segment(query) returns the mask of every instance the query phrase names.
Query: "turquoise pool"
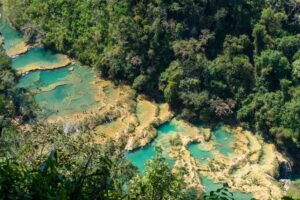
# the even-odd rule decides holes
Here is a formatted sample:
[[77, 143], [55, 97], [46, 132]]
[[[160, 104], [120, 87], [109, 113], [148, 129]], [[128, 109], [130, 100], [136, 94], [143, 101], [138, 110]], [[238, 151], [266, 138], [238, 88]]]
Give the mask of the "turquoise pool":
[[35, 49], [30, 49], [27, 53], [19, 56], [13, 59], [12, 60], [12, 65], [14, 69], [19, 70], [27, 66], [35, 65], [40, 66], [44, 66], [46, 67], [55, 65], [55, 64], [60, 62], [60, 56], [49, 50], [47, 50], [43, 48], [33, 48]]
[[9, 50], [14, 48], [21, 43], [24, 42], [24, 39], [20, 33], [10, 26], [6, 20], [1, 19], [0, 22], [0, 31], [2, 35], [5, 39], [4, 45], [3, 46], [5, 50], [9, 51]]
[[[166, 135], [178, 132], [181, 129], [172, 121], [171, 121], [159, 127], [158, 130], [157, 138], [152, 142], [146, 146], [142, 148], [138, 149], [134, 151], [125, 153], [125, 155], [133, 164], [134, 165], [143, 173], [145, 169], [145, 165], [147, 161], [152, 159], [154, 157], [155, 153], [155, 146], [157, 141]], [[166, 158], [166, 162], [167, 161], [169, 165], [173, 165], [174, 163], [175, 162], [168, 158]]]

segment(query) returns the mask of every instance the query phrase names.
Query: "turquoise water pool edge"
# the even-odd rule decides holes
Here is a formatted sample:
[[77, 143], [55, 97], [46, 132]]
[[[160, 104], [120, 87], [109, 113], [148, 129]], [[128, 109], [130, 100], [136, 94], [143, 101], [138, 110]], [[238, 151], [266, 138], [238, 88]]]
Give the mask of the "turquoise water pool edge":
[[[179, 130], [180, 130], [173, 121], [169, 121], [160, 126], [157, 131], [157, 135], [149, 144], [144, 147], [128, 152], [125, 153], [125, 157], [128, 159], [143, 173], [145, 169], [145, 163], [149, 160], [153, 158], [155, 154], [155, 147], [158, 140], [162, 137], [169, 134], [175, 133]], [[174, 162], [171, 159], [167, 157], [166, 160], [171, 166]]]

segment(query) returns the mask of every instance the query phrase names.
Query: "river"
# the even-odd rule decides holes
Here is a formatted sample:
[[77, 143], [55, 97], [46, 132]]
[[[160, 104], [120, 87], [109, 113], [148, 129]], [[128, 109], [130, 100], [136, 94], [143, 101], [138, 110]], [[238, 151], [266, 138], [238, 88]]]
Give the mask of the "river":
[[[256, 137], [251, 133], [236, 129], [231, 131], [228, 127], [221, 125], [209, 130], [202, 126], [193, 126], [175, 118], [157, 127], [157, 136], [152, 142], [137, 150], [125, 152], [125, 156], [139, 169], [141, 173], [145, 173], [145, 162], [154, 157], [156, 144], [163, 148], [163, 153], [170, 166], [187, 166], [188, 170], [196, 175], [189, 178], [194, 182], [195, 178], [207, 193], [222, 187], [222, 182], [227, 182], [232, 190], [235, 199], [247, 200], [253, 197], [263, 199], [281, 197], [282, 189], [277, 186], [278, 182], [272, 178], [275, 174], [274, 166], [281, 162], [273, 145], [264, 143], [261, 139]], [[34, 101], [40, 108], [37, 113], [37, 119], [41, 120], [87, 112], [91, 109], [99, 107], [100, 103], [95, 94], [103, 92], [103, 98], [108, 98], [107, 103], [116, 98], [117, 91], [123, 91], [105, 82], [108, 86], [102, 87], [101, 92], [95, 83], [100, 82], [93, 69], [70, 60], [65, 56], [40, 47], [27, 48], [25, 41], [21, 34], [10, 26], [6, 21], [2, 20], [0, 30], [4, 39], [4, 47], [12, 58], [12, 67], [19, 73], [18, 87], [28, 89], [33, 95]], [[135, 116], [139, 122], [135, 129], [142, 129], [152, 122], [149, 117], [161, 106], [147, 101], [140, 101], [141, 107], [137, 104]], [[122, 128], [123, 119], [118, 118], [100, 127], [101, 130], [107, 130], [108, 135], [115, 135], [114, 131]], [[207, 141], [202, 138], [205, 131], [211, 132], [211, 140]], [[15, 52], [21, 52], [21, 55], [11, 55]], [[269, 184], [274, 184], [271, 189]]]

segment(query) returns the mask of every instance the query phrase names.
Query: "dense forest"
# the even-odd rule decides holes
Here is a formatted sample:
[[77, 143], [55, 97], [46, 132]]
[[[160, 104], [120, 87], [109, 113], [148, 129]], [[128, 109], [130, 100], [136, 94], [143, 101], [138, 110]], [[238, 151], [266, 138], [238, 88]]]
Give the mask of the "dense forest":
[[12, 151], [8, 149], [12, 149], [17, 146], [18, 136], [16, 133], [16, 124], [27, 122], [35, 116], [32, 109], [33, 104], [32, 104], [28, 94], [23, 90], [16, 87], [16, 76], [15, 72], [11, 69], [11, 59], [7, 56], [5, 51], [1, 45], [0, 48], [0, 139], [0, 157], [5, 156], [12, 155]]
[[[22, 32], [29, 43], [40, 44], [57, 51], [65, 53], [85, 64], [96, 68], [102, 76], [115, 82], [128, 84], [138, 91], [160, 101], [166, 101], [184, 118], [193, 122], [205, 122], [212, 123], [221, 121], [241, 124], [275, 143], [297, 161], [300, 160], [300, 4], [298, 0], [234, 0], [230, 1], [218, 0], [147, 0], [141, 1], [127, 0], [2, 0], [6, 16], [14, 26]], [[88, 132], [75, 141], [71, 135], [63, 135], [58, 127], [46, 127], [41, 124], [35, 124], [32, 130], [21, 134], [15, 124], [33, 119], [32, 104], [26, 92], [16, 88], [16, 74], [11, 68], [11, 61], [1, 46], [0, 58], [0, 199], [42, 199], [46, 197], [52, 199], [199, 199], [197, 191], [185, 190], [181, 173], [173, 174], [160, 153], [148, 163], [145, 175], [139, 175], [136, 170], [111, 143], [104, 146], [90, 145]], [[222, 191], [213, 192], [204, 199], [217, 199], [224, 194], [230, 199], [226, 188]], [[36, 152], [29, 151], [32, 146]], [[47, 157], [44, 152], [51, 152]]]
[[153, 0], [142, 1], [128, 0], [113, 0], [109, 1], [99, 0], [86, 1], [34, 0], [4, 0], [10, 22], [24, 33], [29, 42], [38, 43], [73, 56], [83, 63], [96, 67], [103, 76], [118, 82], [126, 82], [139, 91], [155, 98], [164, 97], [185, 119], [210, 122], [218, 121], [239, 122], [272, 140], [295, 157], [299, 156], [300, 126], [300, 37], [299, 2], [295, 0], [271, 0], [253, 1], [249, 0], [229, 1], [210, 0], [206, 1], [182, 0], [165, 1]]

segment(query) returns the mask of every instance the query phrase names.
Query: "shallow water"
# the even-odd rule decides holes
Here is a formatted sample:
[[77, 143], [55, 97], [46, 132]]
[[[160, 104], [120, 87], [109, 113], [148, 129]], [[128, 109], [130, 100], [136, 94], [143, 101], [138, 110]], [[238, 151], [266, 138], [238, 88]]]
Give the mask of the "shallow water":
[[[91, 68], [78, 65], [71, 65], [70, 67], [66, 67], [52, 70], [38, 71], [33, 71], [26, 75], [21, 77], [18, 84], [19, 87], [26, 88], [35, 93], [34, 99], [37, 104], [41, 109], [38, 113], [38, 118], [46, 118], [59, 115], [65, 115], [70, 114], [81, 111], [87, 111], [91, 107], [95, 105], [96, 103], [94, 96], [97, 91], [95, 85], [91, 84], [95, 76], [94, 72]], [[74, 71], [69, 71], [72, 67]], [[24, 54], [25, 57], [28, 54]]]
[[38, 89], [42, 87], [46, 87], [47, 86], [64, 80], [70, 73], [69, 69], [66, 67], [62, 68], [61, 68], [53, 70], [38, 71], [34, 71], [20, 78], [18, 83], [18, 87], [22, 87], [30, 89]]
[[[40, 70], [31, 72], [19, 78], [18, 87], [22, 88], [26, 88], [34, 94], [34, 99], [36, 103], [40, 108], [37, 114], [38, 118], [42, 119], [58, 115], [66, 115], [81, 111], [86, 111], [93, 106], [96, 105], [95, 96], [97, 92], [95, 85], [91, 83], [95, 80], [95, 72], [90, 67], [82, 66], [76, 64], [67, 67], [51, 70], [40, 71]], [[54, 52], [41, 48], [34, 48], [22, 55], [13, 58], [12, 65], [14, 69], [19, 70], [27, 66], [34, 65], [49, 67], [57, 64], [62, 60], [62, 55], [56, 54]], [[4, 48], [8, 51], [25, 42], [24, 39], [20, 33], [11, 27], [9, 25], [6, 20], [2, 19], [0, 22], [0, 31], [5, 39]]]
[[2, 35], [5, 39], [5, 42], [3, 46], [5, 50], [9, 51], [9, 50], [13, 49], [21, 43], [24, 42], [24, 39], [20, 33], [10, 26], [6, 20], [1, 19], [0, 22], [0, 30]]
[[155, 153], [155, 149], [153, 145], [154, 144], [150, 144], [140, 149], [138, 149], [134, 151], [125, 153], [125, 157], [131, 161], [133, 165], [137, 167], [140, 172], [144, 172], [145, 168], [145, 165], [147, 161], [152, 159], [154, 157]]
[[[173, 121], [166, 123], [158, 128], [158, 135], [156, 139], [151, 143], [145, 147], [132, 152], [128, 152], [124, 155], [139, 169], [140, 173], [144, 173], [145, 167], [145, 163], [149, 160], [153, 158], [155, 154], [155, 144], [165, 136], [171, 134], [178, 132], [185, 131], [178, 124]], [[233, 150], [230, 145], [234, 138], [231, 134], [225, 131], [221, 127], [213, 132], [214, 136], [213, 138], [216, 142], [216, 146], [218, 150], [226, 155], [228, 155], [233, 152]], [[214, 158], [214, 154], [212, 152], [203, 150], [200, 143], [194, 143], [190, 144], [188, 148], [192, 155], [194, 157], [204, 163], [207, 158]], [[200, 178], [207, 192], [214, 191], [220, 188], [222, 188], [222, 184], [215, 183], [211, 180], [205, 177]], [[234, 191], [232, 196], [236, 199], [243, 200], [249, 200], [253, 197], [249, 194], [243, 193], [238, 191]], [[171, 159], [167, 159], [167, 162], [174, 164]]]
[[[158, 134], [156, 139], [144, 148], [139, 149], [132, 152], [128, 152], [124, 155], [139, 169], [140, 173], [144, 173], [145, 167], [145, 163], [149, 160], [153, 158], [155, 154], [155, 145], [164, 138], [165, 135], [174, 134], [179, 132], [183, 133], [186, 131], [178, 124], [173, 120], [164, 124], [158, 128]], [[213, 131], [213, 135], [212, 139], [215, 143], [216, 150], [225, 155], [230, 155], [235, 150], [231, 146], [231, 144], [234, 140], [234, 136], [224, 130], [222, 126], [220, 126]], [[194, 158], [200, 161], [200, 163], [207, 164], [209, 159], [213, 159], [215, 154], [211, 151], [205, 151], [200, 143], [193, 143], [188, 146], [188, 149], [191, 153]], [[202, 181], [206, 188], [207, 192], [214, 191], [222, 187], [222, 184], [217, 184], [210, 180], [204, 177]], [[246, 200], [251, 199], [251, 195], [236, 191], [232, 193], [236, 199]], [[167, 159], [167, 162], [172, 163], [172, 159]], [[199, 128], [201, 129], [201, 125]]]
[[[125, 157], [131, 161], [139, 170], [139, 171], [143, 173], [145, 169], [145, 165], [147, 161], [152, 159], [154, 157], [155, 153], [155, 148], [157, 141], [158, 141], [163, 137], [169, 134], [175, 133], [179, 131], [181, 129], [173, 121], [166, 123], [158, 128], [157, 138], [152, 142], [146, 146], [142, 148], [138, 149], [134, 151], [125, 153]], [[173, 161], [167, 157], [166, 158], [167, 163], [171, 166], [175, 163]]]
[[38, 113], [38, 117], [42, 118], [46, 118], [58, 115], [64, 115], [71, 114], [76, 112], [87, 111], [96, 104], [94, 97], [97, 91], [95, 85], [91, 84], [94, 79], [94, 71], [88, 67], [77, 65], [73, 65], [69, 67], [75, 68], [70, 73], [69, 68], [65, 68], [47, 71], [39, 71], [40, 79], [30, 86], [24, 79], [28, 80], [26, 76], [21, 79], [20, 83], [24, 82], [29, 85], [29, 89], [33, 85], [35, 87], [44, 88], [52, 84], [59, 85], [55, 89], [48, 91], [39, 93], [35, 95], [35, 101], [40, 107], [42, 112]]
[[12, 59], [12, 67], [17, 70], [19, 70], [28, 66], [32, 65], [43, 66], [47, 67], [55, 65], [55, 64], [60, 62], [60, 55], [53, 52], [49, 50], [45, 50], [44, 48], [33, 48], [35, 49], [30, 49], [27, 53], [16, 57], [17, 58]]
[[214, 138], [216, 142], [216, 147], [221, 154], [228, 156], [234, 152], [234, 150], [231, 145], [231, 144], [234, 140], [235, 139], [233, 135], [232, 134], [225, 131], [223, 127], [220, 127], [213, 131]]
[[202, 147], [203, 146], [199, 143], [193, 143], [188, 146], [188, 149], [191, 153], [193, 157], [202, 161], [205, 161], [207, 157], [208, 158], [214, 158], [214, 156], [213, 152], [209, 151], [205, 151]]

